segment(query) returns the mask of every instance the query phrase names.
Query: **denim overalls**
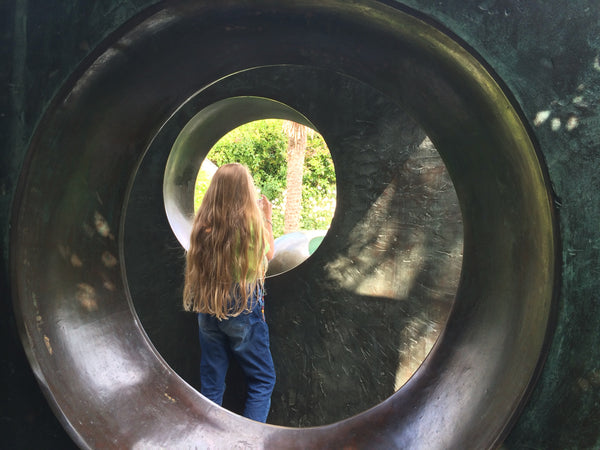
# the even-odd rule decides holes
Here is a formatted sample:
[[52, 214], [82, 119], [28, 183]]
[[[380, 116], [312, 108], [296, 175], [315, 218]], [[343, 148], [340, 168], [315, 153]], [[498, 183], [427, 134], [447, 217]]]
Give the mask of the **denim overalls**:
[[228, 369], [230, 352], [234, 356], [244, 372], [247, 386], [247, 396], [243, 416], [261, 422], [265, 422], [269, 413], [272, 392], [275, 384], [275, 371], [270, 349], [268, 326], [265, 321], [263, 309], [264, 301], [263, 292], [259, 290], [251, 297], [252, 310], [226, 320], [219, 320], [214, 316], [202, 313], [198, 314], [199, 330], [201, 350], [200, 375], [201, 379], [201, 394], [221, 406], [225, 387], [225, 377]]

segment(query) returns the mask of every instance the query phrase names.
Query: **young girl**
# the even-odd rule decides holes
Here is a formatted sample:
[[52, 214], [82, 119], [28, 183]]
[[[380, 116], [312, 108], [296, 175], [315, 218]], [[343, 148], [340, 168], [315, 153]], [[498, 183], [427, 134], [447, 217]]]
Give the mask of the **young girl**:
[[252, 178], [247, 168], [240, 164], [226, 164], [219, 168], [214, 175], [193, 222], [189, 249], [187, 253], [183, 302], [184, 310], [198, 312], [199, 331], [201, 350], [201, 393], [221, 406], [225, 387], [225, 378], [229, 363], [229, 354], [234, 355], [244, 372], [247, 384], [247, 396], [243, 416], [265, 423], [270, 408], [271, 396], [275, 382], [275, 372], [269, 345], [269, 335], [264, 316], [264, 278], [268, 263], [274, 251], [271, 223], [272, 206], [264, 195], [258, 200]]

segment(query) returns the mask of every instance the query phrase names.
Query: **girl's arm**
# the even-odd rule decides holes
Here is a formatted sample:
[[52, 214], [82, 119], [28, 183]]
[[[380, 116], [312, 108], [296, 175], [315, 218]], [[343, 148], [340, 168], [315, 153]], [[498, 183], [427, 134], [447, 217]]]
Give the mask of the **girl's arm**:
[[269, 249], [266, 256], [268, 260], [272, 259], [274, 252], [274, 242], [272, 226], [272, 204], [263, 193], [259, 201], [259, 204], [263, 213], [264, 221], [264, 227], [266, 231], [267, 242], [269, 246]]

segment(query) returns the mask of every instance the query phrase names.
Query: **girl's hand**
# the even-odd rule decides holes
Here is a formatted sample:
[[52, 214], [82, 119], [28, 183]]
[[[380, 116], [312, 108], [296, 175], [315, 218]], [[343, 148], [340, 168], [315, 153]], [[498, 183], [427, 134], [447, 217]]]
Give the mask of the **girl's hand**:
[[265, 221], [265, 227], [264, 227], [267, 232], [267, 240], [269, 245], [269, 249], [266, 255], [269, 262], [273, 257], [275, 248], [273, 235], [272, 224], [272, 204], [264, 194], [258, 200], [259, 207], [263, 214]]
[[262, 194], [258, 201], [259, 205], [259, 207], [262, 211], [265, 219], [271, 221], [272, 219], [272, 204], [264, 194]]

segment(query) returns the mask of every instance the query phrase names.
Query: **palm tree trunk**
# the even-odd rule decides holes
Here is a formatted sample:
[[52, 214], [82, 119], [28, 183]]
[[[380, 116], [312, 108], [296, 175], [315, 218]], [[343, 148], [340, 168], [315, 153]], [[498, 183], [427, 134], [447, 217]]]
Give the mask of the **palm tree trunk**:
[[290, 122], [284, 126], [288, 135], [287, 162], [287, 192], [284, 216], [284, 233], [288, 233], [296, 231], [300, 228], [300, 223], [302, 204], [302, 188], [303, 170], [307, 139], [307, 132], [305, 126], [294, 122]]

